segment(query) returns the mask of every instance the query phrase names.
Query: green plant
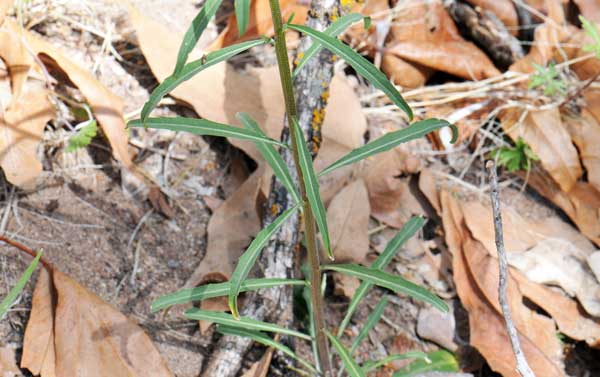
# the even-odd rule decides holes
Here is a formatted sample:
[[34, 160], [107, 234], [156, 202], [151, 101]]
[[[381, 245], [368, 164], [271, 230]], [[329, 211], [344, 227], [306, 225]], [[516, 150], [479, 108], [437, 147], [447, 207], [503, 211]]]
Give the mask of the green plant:
[[39, 262], [43, 252], [40, 251], [22, 275], [15, 286], [11, 290], [8, 295], [4, 298], [0, 304], [0, 319], [4, 318], [4, 317], [19, 295], [24, 288], [26, 284], [35, 270]]
[[579, 18], [584, 30], [588, 36], [592, 39], [593, 43], [584, 46], [583, 51], [595, 53], [596, 57], [600, 59], [600, 33], [596, 24], [588, 20], [584, 17], [580, 15]]
[[530, 146], [519, 136], [514, 146], [503, 146], [490, 153], [490, 157], [497, 160], [499, 166], [503, 166], [510, 172], [522, 170], [526, 171], [530, 170], [532, 161], [538, 161], [539, 159], [532, 150]]
[[564, 94], [566, 91], [566, 83], [563, 79], [559, 77], [559, 73], [556, 69], [553, 62], [546, 67], [541, 66], [535, 63], [531, 63], [537, 72], [532, 75], [528, 86], [531, 89], [539, 87], [542, 87], [544, 95], [551, 96], [558, 94]]
[[83, 148], [89, 145], [94, 137], [97, 135], [97, 122], [93, 119], [82, 123], [77, 127], [77, 131], [74, 135], [69, 138], [68, 144], [65, 150], [68, 153], [73, 152], [81, 148]]
[[[343, 58], [359, 74], [385, 93], [394, 104], [404, 111], [409, 119], [413, 117], [411, 109], [385, 75], [366, 59], [335, 37], [348, 26], [364, 18], [353, 13], [342, 17], [323, 33], [305, 26], [291, 24], [291, 19], [283, 23], [278, 0], [269, 0], [275, 35], [273, 39], [265, 37], [236, 44], [208, 54], [202, 58], [188, 63], [186, 59], [222, 1], [208, 0], [185, 35], [174, 72], [155, 89], [141, 111], [141, 118], [130, 122], [129, 127], [147, 127], [191, 132], [195, 134], [236, 138], [254, 141], [277, 177], [291, 194], [296, 204], [259, 232], [239, 261], [229, 282], [202, 286], [177, 292], [162, 297], [153, 304], [152, 310], [159, 310], [175, 304], [219, 296], [227, 296], [232, 314], [211, 312], [193, 308], [186, 312], [187, 318], [208, 320], [218, 325], [218, 330], [224, 333], [243, 336], [278, 349], [296, 359], [309, 374], [332, 376], [328, 343], [332, 343], [341, 357], [345, 370], [352, 376], [364, 376], [366, 367], [372, 369], [382, 365], [375, 362], [359, 366], [352, 355], [360, 342], [379, 319], [385, 305], [383, 300], [359, 336], [354, 341], [350, 350], [346, 349], [340, 340], [342, 330], [335, 336], [326, 329], [324, 321], [322, 273], [328, 269], [357, 277], [363, 281], [352, 301], [343, 325], [347, 325], [359, 302], [373, 285], [403, 293], [430, 304], [444, 311], [449, 310], [444, 301], [425, 289], [402, 278], [383, 271], [403, 242], [422, 227], [424, 220], [418, 216], [408, 222], [371, 267], [355, 265], [323, 265], [319, 260], [317, 233], [318, 228], [328, 257], [333, 260], [324, 206], [319, 193], [318, 178], [342, 166], [351, 164], [395, 147], [402, 143], [422, 137], [432, 131], [447, 126], [452, 128], [455, 141], [458, 133], [456, 127], [443, 120], [431, 119], [416, 122], [404, 129], [390, 133], [354, 150], [317, 174], [298, 120], [285, 36], [285, 30], [293, 29], [311, 37], [314, 44], [304, 58], [312, 57], [323, 47]], [[161, 99], [180, 84], [203, 70], [249, 49], [264, 44], [274, 44], [285, 103], [286, 117], [291, 130], [291, 145], [267, 138], [258, 125], [248, 114], [240, 113], [237, 117], [245, 128], [239, 128], [202, 119], [176, 118], [150, 118], [150, 113]], [[301, 212], [305, 231], [304, 236], [309, 268], [306, 274], [307, 281], [278, 279], [248, 279], [249, 273], [266, 242], [285, 221]], [[303, 285], [309, 314], [309, 334], [240, 316], [237, 300], [241, 292], [284, 284]], [[270, 332], [290, 335], [312, 343], [316, 361], [314, 366], [301, 359], [290, 349], [265, 334]], [[275, 146], [292, 149], [298, 182], [293, 181], [287, 166]], [[249, 1], [235, 1], [237, 18], [241, 33], [247, 24]], [[396, 357], [420, 357], [419, 353]], [[303, 67], [302, 58], [295, 71]]]

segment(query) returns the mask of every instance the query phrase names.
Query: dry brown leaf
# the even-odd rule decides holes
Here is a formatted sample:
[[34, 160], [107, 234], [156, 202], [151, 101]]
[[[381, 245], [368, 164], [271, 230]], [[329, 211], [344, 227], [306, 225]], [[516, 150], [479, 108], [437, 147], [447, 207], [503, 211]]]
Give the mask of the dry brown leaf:
[[529, 112], [520, 124], [521, 111], [512, 108], [501, 115], [502, 125], [505, 132], [515, 141], [520, 137], [530, 146], [532, 150], [540, 159], [542, 165], [565, 192], [569, 192], [582, 175], [582, 169], [577, 151], [563, 122], [558, 108], [548, 110]]
[[[272, 36], [274, 32], [271, 16], [270, 8], [268, 0], [252, 0], [246, 33], [240, 38], [235, 15], [231, 15], [225, 28], [214, 42], [209, 46], [207, 50], [211, 51], [231, 45], [240, 42], [263, 36]], [[300, 24], [304, 24], [307, 17], [308, 7], [299, 4], [296, 0], [282, 0], [280, 4], [282, 19], [285, 23], [289, 17], [294, 13], [294, 23]]]
[[[479, 350], [493, 369], [505, 376], [518, 376], [515, 367], [514, 357], [506, 331], [503, 319], [498, 310], [497, 296], [492, 293], [497, 291], [497, 261], [488, 255], [482, 244], [472, 239], [464, 224], [463, 213], [456, 198], [457, 194], [442, 190], [440, 194], [442, 206], [442, 215], [447, 244], [452, 254], [454, 279], [460, 299], [469, 313], [470, 343]], [[561, 350], [552, 321], [532, 311], [522, 304], [520, 293], [513, 282], [510, 294], [510, 303], [523, 350], [532, 369], [537, 375], [552, 376], [562, 376], [561, 361]], [[471, 257], [470, 264], [467, 257]]]
[[259, 196], [263, 195], [261, 191], [261, 183], [264, 179], [264, 169], [257, 169], [246, 182], [221, 205], [214, 212], [210, 219], [207, 230], [208, 235], [206, 253], [199, 265], [186, 283], [186, 287], [193, 287], [199, 284], [212, 281], [223, 281], [228, 280], [240, 256], [261, 228], [261, 220], [259, 214]]
[[49, 69], [62, 71], [81, 92], [89, 104], [111, 146], [114, 157], [128, 168], [134, 168], [128, 152], [128, 136], [124, 119], [123, 110], [124, 105], [122, 99], [112, 93], [87, 71], [75, 63], [54, 46], [34, 35], [25, 31], [18, 31], [18, 26], [12, 22], [5, 22], [14, 33], [18, 32], [22, 34], [28, 46], [44, 63]]
[[14, 348], [6, 347], [0, 347], [0, 377], [18, 377], [22, 375], [22, 374], [16, 363], [16, 357]]
[[420, 87], [424, 85], [434, 72], [433, 69], [414, 63], [409, 63], [395, 55], [390, 53], [386, 53], [383, 55], [381, 69], [394, 83], [404, 88], [410, 89]]
[[241, 377], [267, 377], [272, 358], [275, 349], [270, 346], [260, 360], [254, 363]]
[[524, 57], [512, 65], [508, 70], [525, 73], [532, 73], [535, 69], [532, 63], [545, 66], [553, 56], [558, 47], [575, 32], [574, 27], [566, 26], [566, 20], [562, 4], [560, 0], [547, 0], [543, 2], [547, 9], [548, 18], [544, 24], [536, 28], [534, 34], [534, 43], [529, 53]]
[[509, 0], [466, 0], [470, 4], [491, 12], [502, 21], [505, 26], [516, 36], [519, 23], [517, 14], [514, 3]]
[[538, 192], [560, 208], [568, 215], [586, 237], [593, 241], [596, 245], [600, 245], [600, 191], [596, 190], [591, 184], [583, 182], [577, 182], [573, 188], [567, 193], [563, 192], [558, 185], [549, 174], [541, 169], [534, 167], [529, 177], [528, 184]]
[[43, 131], [47, 123], [54, 116], [54, 108], [48, 98], [49, 93], [41, 83], [34, 84], [32, 83], [27, 91], [21, 94], [20, 98], [14, 98], [4, 112], [4, 117], [0, 116], [0, 164], [9, 182], [21, 187], [33, 187], [35, 179], [42, 171], [42, 165], [37, 156], [37, 148], [42, 138]]
[[0, 0], [0, 25], [2, 24], [6, 15], [15, 2], [11, 0]]
[[334, 286], [334, 294], [338, 296], [343, 296], [349, 298], [353, 297], [361, 282], [358, 278], [344, 274], [333, 272]]
[[588, 182], [600, 191], [600, 124], [591, 113], [586, 109], [582, 109], [580, 116], [572, 117], [565, 117], [565, 124], [572, 139], [578, 149], [580, 158], [587, 172], [587, 176]]
[[[319, 184], [321, 197], [324, 203], [328, 203], [349, 181], [355, 167], [348, 165], [337, 169], [326, 175], [319, 177]], [[333, 139], [325, 138], [322, 143], [321, 148], [314, 162], [314, 166], [316, 171], [322, 170], [342, 157], [351, 151], [351, 149], [334, 141]]]
[[372, 161], [365, 176], [365, 181], [367, 186], [371, 208], [371, 215], [375, 218], [395, 228], [401, 228], [405, 222], [414, 215], [420, 214], [424, 214], [422, 207], [410, 191], [409, 184], [409, 178], [401, 178], [400, 176], [408, 171], [407, 165], [409, 160], [406, 153], [399, 149], [394, 150], [375, 156]]
[[431, 68], [449, 73], [466, 79], [477, 80], [499, 75], [499, 71], [482, 51], [472, 43], [464, 40], [460, 35], [453, 21], [443, 6], [440, 2], [424, 2], [417, 0], [409, 0], [404, 4], [392, 25], [387, 52], [392, 53], [410, 62], [414, 62]]
[[343, 262], [364, 263], [366, 256], [369, 251], [369, 244], [368, 229], [370, 213], [369, 196], [363, 179], [358, 179], [341, 190], [332, 200], [327, 211], [327, 219], [330, 232], [331, 244], [336, 261]]
[[[222, 312], [226, 312], [230, 310], [228, 304], [227, 297], [221, 296], [223, 297], [218, 297], [206, 299], [200, 302], [200, 309], [202, 310]], [[200, 320], [199, 322], [200, 330], [201, 334], [205, 334], [213, 323], [205, 320]]]
[[150, 340], [140, 327], [98, 297], [58, 270], [54, 270], [51, 274], [42, 269], [35, 288], [31, 315], [25, 334], [21, 366], [42, 377], [109, 376], [119, 377], [150, 376], [173, 376]]
[[[583, 51], [582, 46], [593, 44], [593, 40], [589, 37], [585, 31], [579, 29], [575, 29], [565, 44], [565, 47], [559, 51], [555, 51], [554, 58], [557, 62], [564, 62], [572, 59], [581, 58], [584, 56], [589, 55], [589, 52]], [[596, 77], [600, 72], [600, 60], [593, 57], [580, 61], [576, 62], [570, 65], [570, 69], [574, 71], [581, 80], [587, 80]], [[593, 89], [589, 89], [585, 92], [593, 91]]]
[[580, 10], [581, 14], [589, 20], [594, 21], [592, 22], [600, 23], [600, 3], [596, 0], [574, 0], [574, 2]]

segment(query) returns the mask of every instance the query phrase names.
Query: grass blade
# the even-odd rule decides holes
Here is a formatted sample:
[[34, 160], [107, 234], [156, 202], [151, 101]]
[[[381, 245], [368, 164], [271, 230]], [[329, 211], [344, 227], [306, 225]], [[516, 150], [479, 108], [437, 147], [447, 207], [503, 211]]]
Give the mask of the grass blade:
[[373, 311], [369, 316], [365, 324], [353, 341], [350, 349], [350, 353], [353, 354], [360, 344], [368, 334], [371, 329], [378, 323], [380, 319], [383, 314], [386, 304], [387, 306], [388, 300], [385, 296], [376, 306]]
[[234, 327], [219, 325], [216, 330], [223, 334], [250, 338], [251, 339], [256, 342], [275, 349], [278, 350], [296, 360], [308, 370], [314, 374], [318, 374], [317, 370], [308, 362], [298, 356], [288, 347], [276, 341], [262, 332], [243, 329], [238, 327]]
[[354, 377], [365, 377], [366, 375], [362, 369], [358, 365], [352, 357], [348, 350], [345, 348], [338, 338], [326, 331], [326, 333], [332, 344], [333, 344], [341, 358], [344, 366], [347, 371], [349, 376]]
[[234, 5], [239, 37], [242, 37], [246, 32], [250, 15], [250, 8], [251, 0], [235, 0]]
[[305, 188], [308, 201], [315, 217], [316, 222], [319, 228], [327, 254], [332, 261], [334, 258], [332, 251], [328, 229], [325, 209], [320, 194], [318, 180], [315, 173], [312, 158], [303, 135], [301, 128], [296, 119], [293, 119], [293, 125], [292, 130], [295, 134], [295, 139], [298, 144], [297, 147], [300, 166], [304, 179]]
[[128, 127], [146, 127], [158, 129], [163, 129], [175, 131], [182, 131], [200, 135], [205, 135], [227, 137], [279, 145], [280, 146], [286, 146], [280, 142], [259, 134], [253, 131], [203, 119], [176, 117], [165, 117], [163, 118], [149, 118], [144, 121], [140, 119], [133, 120], [128, 123]]
[[239, 259], [238, 263], [230, 279], [230, 289], [228, 297], [229, 306], [234, 317], [239, 319], [239, 314], [237, 304], [237, 298], [240, 292], [242, 283], [246, 278], [254, 265], [256, 260], [264, 246], [271, 237], [290, 216], [299, 208], [299, 203], [297, 205], [285, 211], [270, 224], [262, 230], [259, 233]]
[[347, 45], [336, 38], [330, 36], [306, 26], [292, 24], [287, 26], [295, 30], [310, 36], [314, 41], [319, 43], [335, 54], [341, 57], [361, 75], [370, 82], [377, 88], [383, 91], [392, 101], [397, 106], [407, 114], [409, 120], [412, 120], [413, 114], [411, 109], [394, 86], [382, 72], [366, 59]]
[[265, 38], [244, 42], [230, 46], [224, 48], [210, 53], [204, 57], [189, 63], [184, 66], [179, 73], [172, 75], [167, 78], [153, 91], [148, 100], [144, 105], [142, 109], [141, 116], [142, 120], [146, 120], [151, 112], [157, 105], [163, 97], [169, 93], [180, 84], [188, 80], [198, 73], [214, 65], [227, 60], [232, 57], [253, 47], [270, 42]]
[[173, 74], [179, 74], [187, 61], [189, 55], [196, 45], [199, 39], [223, 1], [221, 0], [206, 0], [200, 11], [194, 19], [185, 34], [180, 47], [177, 58], [176, 66]]
[[[287, 190], [292, 196], [295, 203], [300, 203], [301, 199], [296, 186], [291, 176], [287, 166], [283, 159], [276, 149], [271, 144], [262, 142], [257, 142], [256, 145], [260, 152], [272, 169], [277, 178], [279, 179]], [[255, 120], [251, 118], [249, 114], [241, 112], [237, 114], [237, 117], [246, 128], [262, 136], [266, 137]]]
[[242, 317], [239, 319], [234, 318], [231, 314], [219, 312], [203, 310], [196, 308], [192, 308], [185, 312], [186, 318], [197, 320], [203, 320], [221, 325], [244, 329], [279, 333], [297, 337], [307, 340], [311, 340], [310, 336], [294, 330], [288, 329], [269, 323], [260, 321], [246, 317]]
[[6, 314], [26, 285], [37, 266], [42, 255], [42, 251], [40, 251], [24, 272], [15, 285], [8, 294], [2, 301], [0, 304], [0, 319], [2, 319]]
[[319, 176], [326, 174], [340, 167], [354, 163], [362, 160], [373, 155], [387, 151], [403, 143], [420, 138], [437, 129], [444, 127], [451, 127], [453, 131], [453, 135], [452, 142], [456, 141], [458, 134], [458, 128], [445, 120], [443, 120], [433, 118], [416, 122], [406, 128], [389, 133], [373, 141], [353, 150], [320, 172]]
[[[383, 269], [387, 266], [401, 246], [403, 244], [409, 239], [415, 235], [417, 231], [421, 229], [425, 223], [425, 219], [419, 216], [415, 216], [411, 218], [386, 246], [384, 250], [371, 265], [371, 268], [378, 269]], [[363, 280], [353, 296], [350, 303], [345, 316], [340, 325], [338, 331], [337, 336], [340, 337], [347, 326], [359, 303], [364, 297], [373, 284]]]
[[[363, 19], [363, 15], [356, 13], [352, 13], [339, 18], [335, 21], [327, 28], [322, 32], [331, 37], [336, 37], [349, 27], [351, 25]], [[305, 53], [301, 59], [298, 63], [293, 73], [293, 77], [295, 77], [306, 63], [313, 57], [320, 52], [323, 47], [321, 43], [313, 43]]]
[[397, 293], [404, 293], [416, 299], [430, 304], [443, 312], [448, 312], [449, 308], [445, 302], [424, 288], [418, 285], [406, 280], [399, 276], [393, 275], [380, 270], [353, 264], [342, 264], [338, 265], [327, 265], [323, 266], [323, 270], [329, 270], [343, 273], [391, 290]]
[[439, 372], [459, 372], [459, 364], [453, 354], [445, 350], [439, 350], [427, 354], [427, 358], [415, 360], [410, 364], [394, 373], [392, 377], [414, 377], [422, 375], [423, 373], [436, 371]]
[[[203, 285], [193, 288], [185, 289], [169, 294], [162, 296], [153, 302], [151, 307], [152, 313], [177, 304], [204, 300], [206, 299], [228, 295], [230, 290], [230, 282], [223, 282]], [[250, 291], [284, 285], [305, 285], [307, 281], [294, 279], [262, 278], [260, 279], [247, 279], [241, 285], [240, 292]]]
[[372, 370], [376, 369], [393, 361], [398, 360], [402, 360], [414, 358], [417, 359], [422, 359], [425, 361], [429, 360], [427, 354], [423, 352], [417, 351], [411, 351], [401, 354], [397, 354], [388, 356], [380, 360], [375, 361], [371, 361], [365, 362], [362, 366], [362, 368], [366, 373]]

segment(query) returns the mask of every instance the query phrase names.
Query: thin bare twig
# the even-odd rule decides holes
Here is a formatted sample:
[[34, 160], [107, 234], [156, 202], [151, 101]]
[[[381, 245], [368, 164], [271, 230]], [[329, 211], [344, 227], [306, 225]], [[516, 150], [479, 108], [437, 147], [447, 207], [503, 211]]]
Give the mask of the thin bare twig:
[[493, 160], [489, 160], [486, 164], [488, 171], [491, 189], [490, 193], [492, 204], [495, 234], [495, 241], [498, 254], [499, 266], [499, 286], [498, 293], [499, 301], [505, 321], [507, 331], [516, 361], [516, 371], [523, 377], [536, 377], [528, 363], [522, 350], [515, 326], [513, 322], [508, 301], [507, 289], [508, 285], [508, 272], [506, 251], [504, 246], [502, 220], [501, 216], [497, 174], [496, 171], [496, 165]]

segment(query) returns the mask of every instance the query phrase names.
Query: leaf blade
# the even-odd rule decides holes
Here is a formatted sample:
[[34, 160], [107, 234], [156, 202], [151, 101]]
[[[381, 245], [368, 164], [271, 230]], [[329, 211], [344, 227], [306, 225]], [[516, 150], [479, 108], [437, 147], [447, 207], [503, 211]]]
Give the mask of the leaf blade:
[[0, 319], [2, 319], [8, 311], [24, 288], [31, 276], [35, 270], [39, 262], [42, 255], [42, 251], [40, 251], [21, 276], [14, 287], [9, 291], [8, 295], [4, 298], [0, 304]]
[[204, 119], [187, 118], [177, 117], [161, 117], [159, 118], [149, 118], [144, 121], [140, 119], [131, 120], [128, 124], [129, 127], [145, 127], [175, 131], [180, 131], [187, 132], [199, 135], [205, 135], [236, 138], [256, 142], [261, 142], [283, 146], [286, 146], [280, 142], [258, 134], [249, 130], [215, 122]]
[[[155, 312], [177, 304], [181, 304], [189, 302], [198, 301], [221, 296], [227, 296], [230, 290], [230, 282], [223, 282], [203, 285], [198, 287], [180, 290], [173, 293], [162, 296], [153, 302], [151, 306], [151, 311]], [[250, 291], [284, 285], [305, 285], [307, 281], [295, 279], [281, 279], [275, 278], [263, 279], [248, 279], [243, 282], [240, 288], [240, 292]]]
[[144, 105], [142, 109], [141, 116], [143, 120], [147, 119], [151, 111], [155, 108], [162, 98], [173, 90], [180, 84], [190, 79], [198, 73], [210, 67], [226, 60], [238, 54], [251, 48], [269, 42], [265, 39], [258, 39], [239, 43], [210, 53], [203, 58], [196, 60], [185, 65], [179, 73], [170, 76], [163, 81], [158, 87], [154, 89], [148, 100]]
[[[352, 13], [343, 16], [334, 21], [330, 26], [325, 29], [323, 33], [327, 35], [332, 37], [336, 37], [346, 29], [350, 25], [364, 18], [362, 15], [357, 13]], [[303, 56], [297, 64], [294, 70], [292, 77], [296, 77], [299, 72], [310, 59], [320, 52], [323, 47], [320, 43], [313, 43], [306, 51]]]
[[280, 351], [296, 360], [308, 370], [316, 374], [318, 374], [317, 370], [308, 362], [300, 357], [288, 347], [283, 344], [278, 342], [261, 332], [220, 325], [216, 329], [223, 334], [245, 337], [249, 338], [268, 347], [271, 347]]
[[377, 323], [380, 319], [383, 314], [386, 304], [387, 306], [388, 300], [385, 296], [376, 306], [373, 310], [373, 312], [368, 316], [367, 320], [357, 336], [355, 338], [352, 343], [350, 350], [350, 354], [353, 354], [360, 344], [368, 334], [368, 333]]
[[[292, 196], [295, 203], [300, 203], [301, 199], [297, 189], [286, 164], [281, 156], [270, 143], [258, 142], [256, 144], [261, 154], [270, 166], [276, 176]], [[266, 137], [255, 120], [251, 118], [249, 114], [241, 112], [237, 114], [238, 118], [246, 128]]]
[[412, 111], [400, 94], [384, 74], [366, 59], [344, 43], [324, 33], [302, 25], [291, 24], [287, 27], [308, 35], [315, 41], [321, 44], [326, 48], [342, 58], [350, 65], [362, 76], [387, 95], [392, 101], [397, 106], [406, 113], [411, 121], [413, 117]]
[[[418, 230], [422, 228], [425, 223], [425, 218], [418, 216], [413, 216], [394, 237], [389, 241], [384, 250], [371, 265], [371, 268], [382, 269], [386, 267], [402, 244], [415, 235]], [[340, 337], [350, 321], [359, 304], [373, 284], [363, 281], [355, 292], [348, 307], [346, 314], [339, 327], [337, 336]]]
[[185, 65], [190, 54], [196, 45], [199, 39], [220, 6], [223, 0], [206, 0], [204, 4], [186, 32], [182, 41], [178, 54], [175, 68], [173, 74], [179, 74]]
[[366, 375], [362, 369], [358, 365], [352, 357], [347, 349], [343, 345], [338, 338], [333, 335], [327, 331], [325, 331], [332, 344], [333, 344], [341, 358], [344, 366], [348, 373], [352, 377], [365, 377]]
[[365, 363], [361, 366], [364, 371], [368, 372], [374, 369], [376, 369], [393, 361], [398, 360], [403, 360], [412, 358], [421, 359], [427, 360], [428, 358], [426, 353], [419, 351], [411, 351], [401, 354], [396, 354], [388, 356], [380, 360], [374, 361], [369, 361]]
[[197, 320], [203, 320], [223, 325], [239, 328], [244, 328], [252, 330], [271, 332], [279, 333], [293, 336], [307, 340], [311, 340], [310, 336], [294, 330], [288, 329], [269, 323], [260, 321], [246, 317], [242, 317], [239, 319], [234, 318], [231, 314], [204, 310], [196, 308], [193, 308], [186, 311], [186, 318]]
[[419, 359], [414, 361], [410, 364], [394, 373], [392, 377], [415, 377], [427, 372], [433, 371], [444, 372], [459, 372], [459, 364], [453, 354], [445, 350], [437, 350], [439, 351], [434, 351], [427, 354], [427, 360]]
[[424, 288], [398, 276], [390, 274], [380, 270], [351, 264], [342, 264], [338, 265], [326, 265], [322, 267], [325, 270], [335, 271], [343, 273], [391, 290], [398, 293], [403, 293], [421, 301], [426, 302], [443, 312], [448, 312], [449, 308], [445, 302]]
[[431, 132], [442, 127], [451, 127], [453, 131], [452, 143], [456, 140], [458, 133], [456, 126], [444, 120], [432, 118], [416, 122], [412, 124], [408, 127], [403, 129], [391, 132], [373, 141], [353, 150], [330, 165], [320, 172], [319, 176], [324, 175], [336, 169], [359, 161], [366, 158], [389, 150], [403, 143], [422, 137]]
[[300, 167], [303, 175], [306, 193], [311, 209], [314, 214], [316, 222], [320, 230], [323, 241], [327, 254], [332, 261], [334, 258], [331, 248], [331, 244], [328, 229], [325, 209], [320, 195], [318, 179], [315, 173], [312, 158], [305, 141], [301, 128], [296, 119], [293, 119], [293, 124], [292, 131], [295, 135], [295, 139], [297, 146]]
[[234, 5], [239, 37], [242, 37], [246, 32], [250, 15], [250, 8], [251, 0], [235, 0]]
[[230, 289], [228, 297], [228, 303], [234, 318], [239, 318], [239, 314], [237, 304], [237, 298], [240, 292], [242, 283], [248, 275], [265, 244], [271, 237], [292, 214], [299, 208], [299, 203], [285, 211], [270, 224], [262, 230], [259, 233], [239, 259], [237, 266], [231, 276], [230, 283]]

